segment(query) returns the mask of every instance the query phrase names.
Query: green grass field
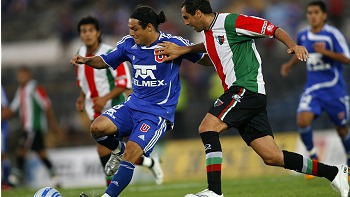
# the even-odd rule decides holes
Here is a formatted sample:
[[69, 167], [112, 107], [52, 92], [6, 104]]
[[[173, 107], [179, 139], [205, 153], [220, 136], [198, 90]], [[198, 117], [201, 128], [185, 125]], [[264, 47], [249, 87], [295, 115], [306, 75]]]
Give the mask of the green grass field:
[[[294, 176], [290, 175], [288, 176], [281, 176], [249, 178], [243, 178], [223, 181], [223, 190], [225, 197], [334, 197], [341, 195], [332, 190], [327, 180], [323, 178], [318, 178], [308, 181], [301, 176]], [[196, 192], [204, 189], [205, 185], [206, 185], [204, 180], [200, 182], [185, 182], [187, 181], [166, 183], [160, 186], [157, 186], [153, 184], [132, 184], [119, 196], [124, 197], [182, 197], [187, 193]], [[59, 190], [63, 197], [79, 197], [79, 193], [83, 191], [91, 197], [100, 197], [103, 193], [105, 188], [79, 188], [65, 189], [61, 188]], [[32, 189], [24, 189], [16, 188], [9, 191], [1, 191], [1, 197], [32, 197], [36, 191]]]

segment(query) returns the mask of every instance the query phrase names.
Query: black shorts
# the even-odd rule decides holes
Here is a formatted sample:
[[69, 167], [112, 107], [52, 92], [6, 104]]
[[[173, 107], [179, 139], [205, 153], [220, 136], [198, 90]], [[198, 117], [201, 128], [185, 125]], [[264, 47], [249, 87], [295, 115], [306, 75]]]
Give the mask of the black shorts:
[[232, 86], [222, 95], [215, 102], [213, 106], [209, 109], [209, 113], [215, 116], [225, 123], [230, 127], [236, 128], [245, 142], [249, 145], [255, 139], [269, 135], [273, 137], [272, 129], [271, 129], [267, 115], [266, 106], [266, 96], [262, 94], [252, 92], [242, 87], [236, 86]]
[[29, 132], [23, 131], [22, 134], [21, 138], [19, 142], [19, 145], [21, 148], [29, 150], [29, 149], [37, 152], [45, 149], [44, 138], [44, 137], [43, 133], [39, 131]]

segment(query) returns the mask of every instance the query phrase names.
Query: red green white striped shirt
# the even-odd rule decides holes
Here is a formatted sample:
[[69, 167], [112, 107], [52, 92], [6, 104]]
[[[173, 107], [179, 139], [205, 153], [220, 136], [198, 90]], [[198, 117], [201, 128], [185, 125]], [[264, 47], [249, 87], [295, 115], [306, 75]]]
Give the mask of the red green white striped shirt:
[[[97, 97], [101, 97], [107, 94], [117, 86], [124, 88], [131, 88], [131, 77], [129, 69], [127, 64], [124, 62], [115, 70], [109, 68], [103, 69], [95, 69], [89, 66], [81, 64], [76, 67], [76, 77], [78, 85], [82, 90], [85, 95], [85, 110], [90, 120], [93, 120], [98, 117], [101, 113], [97, 112], [93, 110], [93, 102], [92, 98]], [[78, 54], [85, 57], [103, 54], [109, 53], [114, 47], [102, 43], [95, 52], [94, 54], [87, 54], [87, 50], [86, 46], [83, 46], [79, 49]], [[105, 111], [113, 106], [125, 101], [126, 97], [124, 93], [108, 101], [102, 111]]]
[[259, 38], [268, 37], [272, 38], [277, 27], [267, 20], [261, 18], [239, 14], [220, 13], [216, 13], [213, 21], [209, 29], [201, 32], [207, 52], [213, 63], [222, 82], [222, 85], [225, 91], [232, 86], [241, 86], [251, 91], [258, 93], [265, 94], [265, 89], [261, 65], [262, 63], [260, 56], [255, 45], [254, 38]]
[[31, 80], [23, 87], [19, 87], [16, 92], [15, 96], [9, 108], [14, 112], [19, 111], [22, 127], [24, 131], [29, 132], [46, 132], [48, 127], [47, 122], [47, 111], [51, 106], [51, 102], [45, 91], [43, 87], [37, 84], [36, 80]]

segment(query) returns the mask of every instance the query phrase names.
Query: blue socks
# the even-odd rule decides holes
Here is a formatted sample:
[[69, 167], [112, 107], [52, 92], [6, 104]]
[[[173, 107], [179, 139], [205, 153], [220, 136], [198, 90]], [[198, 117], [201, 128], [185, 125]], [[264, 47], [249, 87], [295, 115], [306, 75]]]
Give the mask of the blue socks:
[[134, 173], [135, 165], [129, 162], [125, 161], [121, 161], [120, 164], [120, 166], [116, 174], [114, 175], [112, 180], [105, 192], [106, 193], [110, 196], [113, 197], [117, 197], [124, 189], [130, 182]]
[[313, 139], [313, 135], [311, 126], [307, 126], [309, 127], [302, 128], [298, 128], [298, 130], [300, 134], [301, 139], [306, 147], [310, 154], [310, 158], [315, 160], [319, 160], [318, 159], [316, 152], [314, 148]]

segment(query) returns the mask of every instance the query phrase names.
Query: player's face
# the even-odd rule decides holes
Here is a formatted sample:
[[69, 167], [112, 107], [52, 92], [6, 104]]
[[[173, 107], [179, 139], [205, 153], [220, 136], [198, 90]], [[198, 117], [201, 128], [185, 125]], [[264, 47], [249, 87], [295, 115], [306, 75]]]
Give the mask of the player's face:
[[307, 14], [308, 23], [309, 23], [311, 27], [318, 27], [323, 26], [324, 22], [325, 23], [327, 16], [327, 14], [326, 13], [322, 11], [320, 7], [315, 5], [316, 6], [308, 6], [307, 10]]
[[100, 36], [100, 31], [97, 31], [95, 27], [95, 25], [91, 24], [85, 24], [80, 26], [80, 37], [82, 41], [87, 47], [91, 47], [95, 45], [98, 45], [98, 41]]
[[20, 85], [23, 86], [28, 83], [31, 79], [31, 75], [28, 71], [20, 70], [17, 73], [17, 80]]
[[195, 14], [196, 15], [192, 15], [188, 13], [187, 12], [185, 7], [182, 7], [181, 11], [182, 13], [183, 20], [185, 25], [191, 26], [195, 31], [200, 32], [203, 30], [204, 30], [204, 28], [201, 24], [200, 15], [202, 13], [198, 13], [201, 12], [197, 10]]
[[148, 43], [149, 30], [147, 26], [144, 30], [142, 27], [139, 23], [139, 20], [131, 18], [130, 18], [128, 22], [129, 31], [129, 35], [133, 38], [136, 44], [143, 45], [147, 45]]

